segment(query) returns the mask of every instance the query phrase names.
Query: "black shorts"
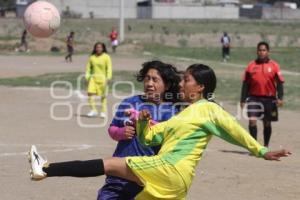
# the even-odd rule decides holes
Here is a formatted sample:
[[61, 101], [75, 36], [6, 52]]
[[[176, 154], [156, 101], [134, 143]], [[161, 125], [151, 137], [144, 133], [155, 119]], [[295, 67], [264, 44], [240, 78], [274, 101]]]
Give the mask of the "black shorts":
[[71, 46], [67, 46], [68, 53], [73, 53], [74, 51], [73, 47]]
[[227, 47], [223, 46], [222, 51], [223, 55], [229, 55], [230, 53], [230, 47]]
[[252, 117], [256, 117], [257, 119], [271, 121], [278, 121], [278, 116], [277, 101], [275, 97], [254, 97], [252, 96], [248, 98], [247, 103], [247, 113], [249, 118]]

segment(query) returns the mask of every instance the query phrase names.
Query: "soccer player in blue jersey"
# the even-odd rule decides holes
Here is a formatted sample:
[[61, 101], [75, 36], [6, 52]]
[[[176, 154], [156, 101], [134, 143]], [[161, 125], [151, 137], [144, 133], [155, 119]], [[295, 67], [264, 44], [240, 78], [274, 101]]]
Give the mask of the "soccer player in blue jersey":
[[[125, 111], [129, 109], [133, 109], [138, 111], [146, 109], [150, 111], [154, 121], [160, 122], [165, 121], [172, 117], [178, 110], [173, 103], [178, 101], [178, 95], [180, 78], [177, 69], [169, 64], [164, 63], [160, 61], [150, 61], [143, 64], [141, 69], [137, 75], [137, 79], [139, 82], [143, 82], [144, 88], [144, 94], [130, 97], [125, 99], [121, 102], [109, 128], [109, 133], [112, 138], [118, 142], [117, 146], [113, 155], [115, 157], [154, 155], [158, 153], [160, 146], [155, 146], [151, 148], [150, 147], [146, 148], [141, 145], [135, 135], [135, 127], [128, 122], [128, 118], [125, 114]], [[107, 176], [104, 186], [99, 191], [98, 196], [98, 200], [132, 199], [144, 188], [133, 182], [117, 177], [111, 176]]]

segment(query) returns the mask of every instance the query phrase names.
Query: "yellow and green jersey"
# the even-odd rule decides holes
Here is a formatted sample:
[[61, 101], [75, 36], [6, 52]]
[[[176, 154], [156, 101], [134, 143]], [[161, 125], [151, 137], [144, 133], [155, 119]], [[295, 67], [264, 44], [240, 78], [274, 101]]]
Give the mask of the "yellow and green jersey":
[[149, 121], [138, 121], [137, 126], [137, 132], [140, 142], [145, 145], [150, 146], [161, 145], [161, 149], [156, 156], [146, 157], [128, 157], [126, 160], [127, 164], [132, 170], [141, 180], [145, 185], [144, 189], [137, 197], [137, 199], [185, 199], [188, 190], [195, 174], [195, 169], [202, 156], [202, 154], [213, 135], [215, 135], [229, 142], [245, 148], [257, 156], [262, 156], [269, 150], [255, 141], [246, 130], [239, 125], [234, 118], [215, 103], [209, 102], [206, 100], [200, 100], [185, 109], [177, 115], [167, 121], [151, 126]]
[[86, 68], [86, 72], [85, 76], [86, 80], [91, 80], [89, 79], [93, 78], [95, 82], [99, 83], [100, 82], [102, 83], [106, 81], [106, 80], [110, 80], [112, 77], [112, 64], [111, 59], [109, 55], [105, 53], [100, 54], [102, 55], [91, 55], [87, 64]]

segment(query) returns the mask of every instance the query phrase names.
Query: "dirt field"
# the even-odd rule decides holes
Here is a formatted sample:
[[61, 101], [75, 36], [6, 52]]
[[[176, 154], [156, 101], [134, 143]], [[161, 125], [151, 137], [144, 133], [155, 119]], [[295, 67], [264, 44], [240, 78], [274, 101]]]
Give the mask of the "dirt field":
[[[51, 96], [50, 89], [14, 87], [0, 87], [1, 96], [0, 101], [0, 185], [1, 200], [60, 200], [95, 199], [98, 188], [103, 184], [104, 177], [88, 178], [50, 178], [36, 183], [29, 180], [29, 166], [26, 154], [31, 144], [36, 144], [41, 153], [46, 156], [49, 161], [62, 161], [78, 159], [91, 159], [110, 156], [114, 149], [116, 143], [109, 138], [106, 130], [111, 119], [113, 113], [109, 112], [109, 118], [107, 122], [100, 118], [90, 119], [79, 116], [87, 111], [86, 102], [73, 94], [67, 99], [56, 99]], [[299, 157], [300, 151], [299, 119], [300, 113], [285, 110], [280, 112], [280, 121], [273, 124], [273, 135], [271, 139], [271, 149], [278, 149], [282, 147], [292, 150], [293, 155], [280, 162], [269, 162], [249, 156], [245, 150], [226, 143], [216, 138], [210, 143], [206, 152], [198, 167], [196, 176], [188, 196], [189, 200], [254, 200], [298, 200], [300, 196], [300, 161]], [[71, 64], [65, 62], [57, 57], [39, 57], [29, 56], [22, 57], [0, 56], [0, 77], [11, 77], [27, 75], [35, 75], [53, 72], [83, 71], [87, 56], [78, 56], [74, 57], [75, 62]], [[144, 59], [113, 56], [114, 69], [138, 70]], [[109, 95], [109, 107], [111, 108], [121, 100]], [[237, 112], [234, 106], [225, 104], [225, 108], [233, 114]], [[58, 90], [58, 94], [69, 94], [64, 90]], [[261, 127], [259, 127], [259, 139], [261, 142]], [[242, 120], [242, 124], [246, 127], [246, 121]]]

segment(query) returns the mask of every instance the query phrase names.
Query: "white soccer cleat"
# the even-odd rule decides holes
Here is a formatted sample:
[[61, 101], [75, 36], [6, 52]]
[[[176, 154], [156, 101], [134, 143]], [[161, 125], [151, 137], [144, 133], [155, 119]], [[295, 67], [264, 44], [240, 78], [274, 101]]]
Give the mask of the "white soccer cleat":
[[98, 114], [97, 111], [91, 110], [87, 115], [87, 117], [97, 117]]
[[29, 158], [30, 166], [31, 164], [30, 176], [32, 180], [40, 180], [46, 177], [46, 173], [43, 170], [43, 168], [46, 164], [47, 166], [47, 160], [43, 159], [38, 153], [35, 145], [32, 145], [30, 150], [28, 154]]
[[102, 118], [106, 118], [106, 113], [102, 112], [100, 114], [101, 119]]

